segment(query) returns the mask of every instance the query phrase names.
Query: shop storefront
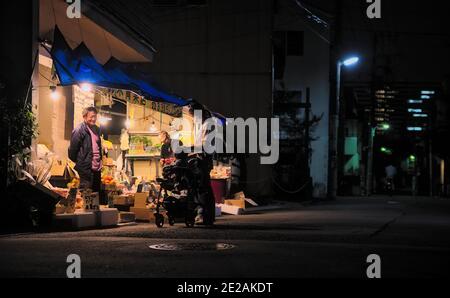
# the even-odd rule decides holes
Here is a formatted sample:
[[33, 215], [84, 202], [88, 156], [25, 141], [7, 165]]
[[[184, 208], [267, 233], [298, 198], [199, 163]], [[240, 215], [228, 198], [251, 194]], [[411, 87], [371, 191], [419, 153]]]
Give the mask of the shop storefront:
[[[39, 57], [39, 78], [38, 99], [34, 100], [39, 130], [39, 134], [35, 143], [32, 163], [39, 165], [39, 171], [46, 173], [37, 182], [59, 196], [55, 211], [55, 224], [77, 228], [87, 228], [99, 226], [111, 226], [137, 220], [152, 221], [161, 187], [157, 179], [162, 177], [163, 167], [161, 160], [161, 134], [166, 132], [171, 139], [178, 140], [185, 146], [192, 146], [194, 138], [194, 122], [189, 106], [189, 100], [166, 92], [154, 85], [148, 75], [135, 69], [133, 65], [119, 61], [113, 56], [102, 65], [83, 41], [75, 48], [70, 47], [66, 38], [59, 28], [55, 27], [51, 45], [45, 41], [41, 42], [41, 53]], [[72, 131], [83, 121], [82, 112], [86, 107], [96, 107], [98, 113], [97, 124], [100, 128], [102, 151], [101, 191], [97, 193], [90, 190], [80, 188], [78, 174], [74, 167], [74, 161], [69, 159], [68, 154]], [[228, 195], [231, 184], [231, 162], [215, 161], [211, 173], [211, 183], [217, 203], [221, 203], [224, 197]]]

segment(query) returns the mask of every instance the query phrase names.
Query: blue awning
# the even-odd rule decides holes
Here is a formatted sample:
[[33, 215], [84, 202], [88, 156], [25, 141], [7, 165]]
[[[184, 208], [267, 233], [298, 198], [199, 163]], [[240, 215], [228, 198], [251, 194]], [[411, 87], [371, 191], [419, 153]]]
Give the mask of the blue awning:
[[183, 106], [189, 104], [189, 100], [173, 94], [166, 92], [159, 88], [150, 74], [143, 73], [137, 69], [135, 65], [121, 62], [113, 57], [104, 65], [98, 63], [87, 47], [82, 43], [76, 48], [72, 50], [59, 30], [56, 26], [54, 34], [54, 38], [52, 48], [50, 52], [61, 85], [65, 86], [85, 83], [89, 83], [103, 87], [128, 90], [133, 91], [152, 101], [169, 103]]

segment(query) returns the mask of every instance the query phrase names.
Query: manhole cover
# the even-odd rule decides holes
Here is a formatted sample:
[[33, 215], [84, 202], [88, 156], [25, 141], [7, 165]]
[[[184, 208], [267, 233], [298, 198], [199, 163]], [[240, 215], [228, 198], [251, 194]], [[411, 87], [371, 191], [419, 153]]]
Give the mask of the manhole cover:
[[179, 243], [177, 244], [157, 244], [148, 246], [152, 249], [158, 250], [162, 250], [173, 251], [180, 250], [204, 251], [219, 250], [226, 250], [231, 249], [235, 247], [235, 245], [222, 243]]

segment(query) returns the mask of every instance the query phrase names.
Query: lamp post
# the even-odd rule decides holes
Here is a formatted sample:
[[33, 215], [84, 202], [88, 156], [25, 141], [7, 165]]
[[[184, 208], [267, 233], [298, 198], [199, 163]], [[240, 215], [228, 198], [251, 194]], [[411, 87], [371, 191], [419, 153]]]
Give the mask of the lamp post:
[[354, 56], [337, 62], [336, 83], [336, 89], [335, 108], [331, 111], [330, 124], [331, 147], [330, 166], [331, 173], [329, 173], [331, 176], [329, 188], [329, 194], [330, 198], [334, 199], [337, 197], [338, 179], [338, 144], [339, 126], [340, 106], [341, 84], [341, 74], [343, 66], [348, 67], [355, 65], [359, 62], [359, 57]]

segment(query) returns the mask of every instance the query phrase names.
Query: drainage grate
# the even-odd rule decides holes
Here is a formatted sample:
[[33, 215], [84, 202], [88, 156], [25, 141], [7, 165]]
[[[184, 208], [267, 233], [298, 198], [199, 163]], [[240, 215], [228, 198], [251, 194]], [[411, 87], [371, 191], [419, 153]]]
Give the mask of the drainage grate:
[[176, 243], [178, 244], [170, 243], [172, 244], [162, 243], [164, 244], [160, 244], [150, 245], [149, 248], [157, 250], [176, 251], [182, 250], [195, 251], [206, 251], [223, 250], [227, 250], [235, 248], [235, 245], [222, 243]]

